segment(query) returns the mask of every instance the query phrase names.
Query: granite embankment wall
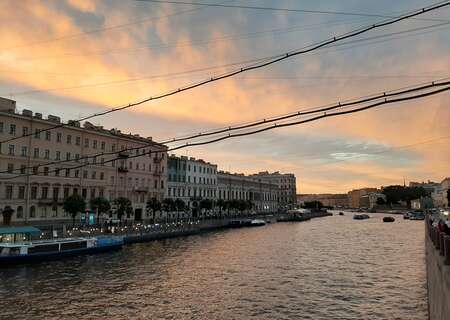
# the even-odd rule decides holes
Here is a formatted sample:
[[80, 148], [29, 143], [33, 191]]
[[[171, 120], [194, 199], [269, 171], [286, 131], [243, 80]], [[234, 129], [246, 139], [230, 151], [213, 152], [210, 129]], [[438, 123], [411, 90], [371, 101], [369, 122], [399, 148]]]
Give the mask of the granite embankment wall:
[[450, 238], [429, 225], [428, 221], [425, 221], [426, 225], [426, 231], [425, 240], [428, 295], [429, 320], [450, 320]]

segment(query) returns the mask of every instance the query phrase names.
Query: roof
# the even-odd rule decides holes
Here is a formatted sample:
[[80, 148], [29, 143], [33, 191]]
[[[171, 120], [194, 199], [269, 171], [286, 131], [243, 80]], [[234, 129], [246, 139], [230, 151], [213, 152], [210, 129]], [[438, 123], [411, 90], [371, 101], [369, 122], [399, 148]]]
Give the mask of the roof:
[[5, 234], [25, 233], [35, 234], [38, 233], [40, 234], [41, 232], [40, 230], [34, 227], [29, 226], [25, 226], [23, 227], [4, 227], [0, 228], [0, 235]]

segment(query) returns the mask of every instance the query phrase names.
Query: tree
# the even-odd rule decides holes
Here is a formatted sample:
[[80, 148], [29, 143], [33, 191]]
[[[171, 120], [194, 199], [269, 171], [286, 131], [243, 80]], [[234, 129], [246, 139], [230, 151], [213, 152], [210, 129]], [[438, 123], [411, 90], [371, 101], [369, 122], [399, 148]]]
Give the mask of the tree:
[[447, 207], [450, 207], [450, 189], [447, 189]]
[[10, 206], [4, 206], [6, 207], [2, 210], [3, 222], [4, 225], [10, 225], [12, 216], [14, 212], [14, 208], [13, 210]]
[[217, 200], [215, 205], [219, 208], [219, 213], [221, 217], [222, 215], [222, 210], [226, 208], [226, 203], [223, 199], [219, 199]]
[[83, 197], [77, 194], [74, 194], [64, 199], [64, 201], [63, 205], [64, 211], [68, 212], [72, 217], [73, 223], [73, 227], [75, 224], [75, 219], [77, 214], [82, 212], [85, 211], [86, 205], [86, 203]]
[[211, 210], [213, 206], [213, 204], [212, 200], [208, 199], [202, 199], [200, 202], [199, 207], [200, 205], [200, 209], [205, 209], [207, 211]]
[[306, 201], [302, 206], [303, 208], [310, 209], [319, 209], [323, 208], [323, 204], [319, 201]]
[[147, 205], [147, 210], [150, 209], [152, 210], [152, 223], [154, 223], [155, 217], [155, 212], [161, 210], [162, 204], [161, 206], [161, 202], [157, 199], [153, 197], [147, 201], [146, 207]]
[[379, 205], [385, 205], [386, 203], [386, 201], [382, 198], [381, 197], [377, 199], [376, 204]]
[[99, 223], [99, 218], [100, 214], [107, 213], [111, 208], [110, 202], [105, 198], [101, 197], [98, 197], [90, 200], [90, 205], [91, 209], [95, 210], [97, 214], [97, 223]]
[[116, 211], [117, 216], [120, 221], [122, 220], [122, 216], [125, 214], [131, 214], [133, 210], [131, 202], [128, 198], [122, 197], [120, 197], [114, 200], [114, 202], [117, 208]]
[[430, 195], [423, 187], [407, 187], [398, 185], [389, 186], [384, 188], [382, 192], [386, 196], [388, 204], [397, 204], [401, 201], [405, 201], [410, 208], [411, 200], [418, 199], [422, 197], [426, 197]]

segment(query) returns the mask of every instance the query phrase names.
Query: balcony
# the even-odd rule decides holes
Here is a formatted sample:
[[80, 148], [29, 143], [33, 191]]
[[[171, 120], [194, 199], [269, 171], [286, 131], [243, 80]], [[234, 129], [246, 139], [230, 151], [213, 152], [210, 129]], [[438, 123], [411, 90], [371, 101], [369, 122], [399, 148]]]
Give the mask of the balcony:
[[119, 158], [128, 158], [130, 156], [130, 152], [128, 151], [120, 151], [118, 155]]
[[153, 161], [155, 164], [161, 163], [162, 159], [163, 158], [159, 158], [155, 157], [154, 156]]
[[129, 171], [127, 167], [118, 167], [118, 172], [121, 173], [127, 173]]
[[148, 193], [149, 191], [149, 187], [141, 186], [135, 186], [134, 188], [133, 186], [133, 191], [138, 192]]

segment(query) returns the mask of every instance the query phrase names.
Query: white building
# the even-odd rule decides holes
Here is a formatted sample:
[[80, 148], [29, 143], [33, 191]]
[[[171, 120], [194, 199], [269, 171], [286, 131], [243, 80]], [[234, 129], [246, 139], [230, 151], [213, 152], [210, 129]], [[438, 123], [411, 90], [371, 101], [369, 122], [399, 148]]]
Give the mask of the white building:
[[[0, 194], [1, 208], [7, 205], [16, 210], [11, 220], [16, 223], [27, 223], [64, 221], [71, 218], [62, 209], [63, 200], [71, 194], [81, 194], [89, 205], [90, 199], [100, 196], [112, 201], [118, 197], [127, 197], [133, 202], [133, 214], [126, 218], [138, 220], [145, 219], [145, 206], [147, 199], [154, 197], [162, 200], [166, 194], [167, 147], [137, 135], [125, 134], [115, 129], [108, 130], [86, 122], [81, 127], [79, 122], [74, 121], [64, 124], [59, 117], [50, 115], [45, 119], [40, 113], [24, 110], [20, 113], [16, 112], [15, 101], [0, 98], [0, 141], [5, 142], [0, 145]], [[142, 149], [118, 152], [126, 149], [142, 147]], [[80, 160], [87, 156], [94, 156], [88, 159]], [[13, 138], [19, 139], [6, 141]]]
[[217, 164], [212, 164], [201, 159], [190, 158], [183, 156], [179, 157], [175, 155], [171, 155], [168, 160], [168, 197], [174, 199], [181, 199], [191, 208], [194, 201], [199, 201], [203, 199], [209, 199], [213, 200], [217, 199]]
[[280, 206], [287, 208], [292, 208], [297, 204], [297, 200], [296, 178], [294, 174], [290, 173], [285, 174], [278, 172], [270, 173], [266, 171], [255, 174], [250, 177], [255, 177], [260, 179], [266, 182], [278, 185], [279, 189], [278, 200]]

